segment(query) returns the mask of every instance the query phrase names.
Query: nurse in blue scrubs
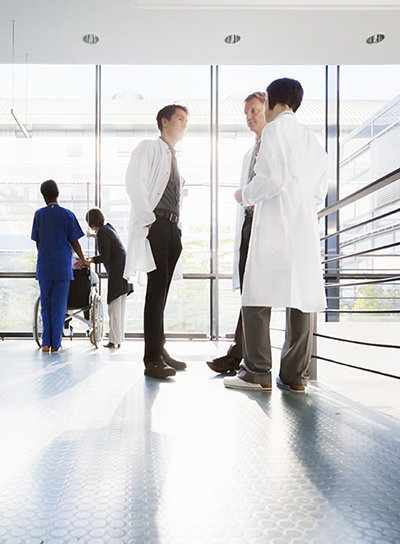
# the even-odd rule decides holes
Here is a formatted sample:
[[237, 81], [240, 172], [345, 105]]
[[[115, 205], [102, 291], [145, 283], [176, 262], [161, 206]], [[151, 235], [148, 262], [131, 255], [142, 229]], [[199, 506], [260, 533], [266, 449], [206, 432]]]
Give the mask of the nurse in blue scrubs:
[[46, 206], [36, 211], [34, 216], [31, 239], [35, 241], [38, 251], [36, 278], [39, 281], [43, 324], [42, 350], [46, 352], [56, 351], [60, 348], [67, 304], [70, 282], [73, 278], [72, 261], [72, 248], [81, 259], [85, 266], [90, 266], [84, 257], [78, 239], [85, 236], [74, 213], [58, 204], [59, 191], [56, 182], [52, 180], [43, 181], [40, 189], [45, 201]]

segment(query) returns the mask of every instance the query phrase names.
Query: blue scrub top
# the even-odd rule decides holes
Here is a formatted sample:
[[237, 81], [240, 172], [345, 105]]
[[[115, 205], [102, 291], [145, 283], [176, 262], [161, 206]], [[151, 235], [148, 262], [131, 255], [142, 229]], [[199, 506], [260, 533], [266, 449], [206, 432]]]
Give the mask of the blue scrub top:
[[72, 261], [72, 252], [71, 243], [81, 238], [84, 234], [73, 212], [56, 204], [51, 204], [36, 211], [34, 216], [31, 239], [38, 243], [38, 255], [36, 273], [36, 280], [69, 280], [73, 279]]

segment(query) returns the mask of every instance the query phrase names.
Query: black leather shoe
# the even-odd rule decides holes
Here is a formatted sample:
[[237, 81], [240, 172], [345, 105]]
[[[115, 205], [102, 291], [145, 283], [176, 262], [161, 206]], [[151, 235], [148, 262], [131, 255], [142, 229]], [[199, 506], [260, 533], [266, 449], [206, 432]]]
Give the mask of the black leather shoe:
[[214, 359], [210, 361], [207, 361], [207, 364], [214, 372], [223, 374], [228, 372], [232, 370], [238, 370], [241, 361], [229, 355], [225, 355]]
[[165, 378], [173, 376], [176, 374], [176, 370], [165, 363], [165, 361], [161, 357], [155, 361], [145, 362], [145, 366], [144, 375], [155, 378]]
[[174, 369], [179, 371], [184, 370], [187, 368], [187, 364], [184, 362], [176, 360], [171, 357], [166, 350], [164, 350], [162, 355], [163, 359], [166, 364]]

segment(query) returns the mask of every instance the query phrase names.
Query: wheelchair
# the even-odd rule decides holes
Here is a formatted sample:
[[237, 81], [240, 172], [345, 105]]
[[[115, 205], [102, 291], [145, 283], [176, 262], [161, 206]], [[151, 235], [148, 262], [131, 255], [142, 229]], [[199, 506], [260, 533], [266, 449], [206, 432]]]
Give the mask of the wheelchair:
[[[91, 285], [90, 271], [87, 267], [80, 270], [73, 269], [74, 279], [70, 284], [70, 288], [65, 319], [63, 337], [68, 336], [64, 331], [69, 331], [70, 341], [73, 337], [73, 320], [77, 320], [87, 326], [86, 335], [97, 349], [102, 340], [103, 334], [103, 305], [96, 285]], [[41, 340], [43, 331], [41, 310], [40, 294], [36, 300], [34, 306], [33, 329], [33, 336], [38, 346], [42, 346]]]

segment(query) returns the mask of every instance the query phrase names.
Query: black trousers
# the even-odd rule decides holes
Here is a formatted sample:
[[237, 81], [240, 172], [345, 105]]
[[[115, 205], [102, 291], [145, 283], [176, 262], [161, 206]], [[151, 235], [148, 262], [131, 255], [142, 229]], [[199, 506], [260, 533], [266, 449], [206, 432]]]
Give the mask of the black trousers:
[[[241, 235], [241, 243], [239, 251], [239, 274], [240, 288], [242, 291], [243, 281], [249, 246], [253, 216], [248, 216], [246, 215], [243, 223]], [[243, 332], [242, 313], [240, 312], [235, 332], [233, 344], [230, 347], [227, 354], [239, 360], [243, 359]]]
[[156, 220], [152, 225], [149, 231], [148, 238], [156, 265], [156, 269], [148, 274], [148, 279], [144, 310], [144, 336], [145, 344], [144, 363], [158, 359], [162, 355], [165, 342], [164, 327], [164, 312], [170, 285], [175, 267], [182, 250], [181, 239], [181, 232], [176, 223], [170, 222], [168, 219], [157, 216]]

